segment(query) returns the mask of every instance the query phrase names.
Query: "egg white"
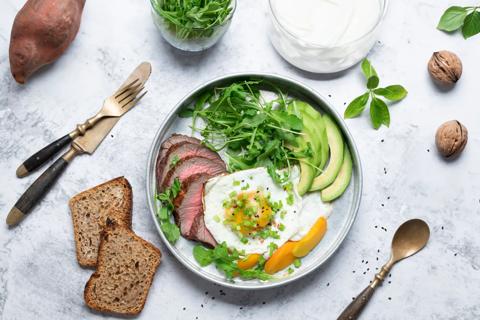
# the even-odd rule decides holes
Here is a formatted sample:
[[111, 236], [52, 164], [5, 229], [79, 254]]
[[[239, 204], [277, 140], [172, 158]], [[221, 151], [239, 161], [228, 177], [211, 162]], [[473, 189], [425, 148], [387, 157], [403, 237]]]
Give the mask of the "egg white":
[[[298, 228], [297, 233], [292, 236], [289, 240], [297, 241], [304, 237], [319, 218], [324, 216], [327, 220], [332, 211], [332, 207], [331, 203], [325, 203], [321, 200], [319, 192], [312, 192], [305, 194], [302, 198], [302, 207], [301, 212], [299, 217]], [[297, 165], [291, 170], [291, 179], [296, 186], [299, 181], [300, 177], [300, 171]]]
[[[288, 194], [281, 186], [276, 185], [264, 167], [258, 167], [258, 168], [240, 171], [227, 175], [214, 177], [206, 183], [204, 193], [204, 219], [207, 227], [218, 243], [226, 242], [228, 246], [239, 250], [243, 250], [247, 254], [255, 253], [264, 254], [268, 252], [270, 244], [273, 243], [279, 247], [284, 243], [297, 234], [300, 228], [299, 220], [302, 206], [302, 199], [298, 194], [294, 187], [294, 200], [292, 205], [287, 204], [286, 198]], [[270, 193], [272, 202], [283, 201], [283, 210], [287, 211], [282, 217], [278, 212], [274, 217], [275, 222], [283, 224], [286, 228], [282, 231], [275, 229], [279, 235], [279, 239], [274, 239], [270, 237], [266, 239], [254, 239], [248, 238], [248, 243], [243, 243], [236, 233], [232, 231], [230, 226], [223, 223], [225, 216], [225, 208], [223, 208], [223, 201], [229, 199], [229, 194], [233, 191], [238, 193], [251, 191], [255, 191], [259, 188], [265, 190], [264, 192]], [[241, 181], [240, 185], [234, 185], [234, 181]], [[240, 190], [248, 184], [248, 189]]]

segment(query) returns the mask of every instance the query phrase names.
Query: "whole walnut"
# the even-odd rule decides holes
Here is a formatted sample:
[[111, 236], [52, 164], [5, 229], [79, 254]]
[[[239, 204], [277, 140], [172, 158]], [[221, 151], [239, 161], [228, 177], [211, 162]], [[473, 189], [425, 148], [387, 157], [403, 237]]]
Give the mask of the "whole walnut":
[[437, 149], [438, 149], [439, 153], [447, 159], [452, 159], [458, 156], [464, 149], [468, 139], [468, 132], [465, 126], [456, 120], [452, 120], [446, 122], [439, 127], [436, 133], [436, 137], [435, 137]]
[[428, 70], [435, 82], [444, 87], [450, 87], [454, 85], [460, 78], [462, 74], [462, 63], [458, 56], [454, 53], [446, 50], [441, 50], [443, 51], [434, 52], [428, 64]]

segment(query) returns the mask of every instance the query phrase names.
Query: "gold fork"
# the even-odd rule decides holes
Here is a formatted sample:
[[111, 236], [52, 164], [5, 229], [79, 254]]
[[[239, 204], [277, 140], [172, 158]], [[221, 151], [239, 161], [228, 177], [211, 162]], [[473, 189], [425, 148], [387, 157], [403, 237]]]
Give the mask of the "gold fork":
[[144, 87], [141, 81], [137, 78], [125, 86], [116, 91], [113, 95], [105, 99], [102, 107], [98, 113], [81, 124], [77, 125], [75, 129], [69, 133], [45, 147], [30, 157], [18, 167], [16, 173], [17, 177], [25, 177], [33, 171], [38, 168], [51, 158], [76, 138], [85, 134], [85, 132], [94, 126], [102, 119], [108, 117], [120, 117], [133, 108], [137, 103], [148, 91], [142, 92]]

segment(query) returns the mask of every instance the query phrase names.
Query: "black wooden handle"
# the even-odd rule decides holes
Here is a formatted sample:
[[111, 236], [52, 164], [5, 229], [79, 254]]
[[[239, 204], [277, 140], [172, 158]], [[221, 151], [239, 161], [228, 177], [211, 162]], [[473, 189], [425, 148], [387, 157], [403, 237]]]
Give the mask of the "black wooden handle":
[[337, 320], [352, 320], [357, 319], [360, 314], [372, 296], [374, 292], [374, 290], [371, 286], [367, 286], [355, 299], [355, 300], [350, 303], [338, 318]]
[[56, 154], [72, 141], [72, 138], [68, 134], [64, 136], [48, 145], [33, 155], [24, 162], [17, 170], [17, 177], [23, 177], [27, 175], [42, 165]]
[[69, 163], [63, 158], [59, 158], [43, 173], [38, 177], [35, 181], [24, 193], [15, 204], [15, 208], [19, 210], [24, 215], [28, 214], [31, 210], [43, 197], [47, 193], [54, 183], [63, 172]]

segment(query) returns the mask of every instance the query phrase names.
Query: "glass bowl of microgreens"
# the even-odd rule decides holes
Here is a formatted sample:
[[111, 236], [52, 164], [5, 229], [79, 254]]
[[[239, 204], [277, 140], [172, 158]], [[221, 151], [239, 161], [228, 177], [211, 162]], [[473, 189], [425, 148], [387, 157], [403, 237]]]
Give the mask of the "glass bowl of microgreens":
[[150, 0], [152, 7], [152, 16], [155, 24], [161, 33], [164, 39], [173, 46], [181, 50], [194, 52], [205, 50], [217, 43], [225, 33], [229, 27], [236, 7], [236, 0]]

